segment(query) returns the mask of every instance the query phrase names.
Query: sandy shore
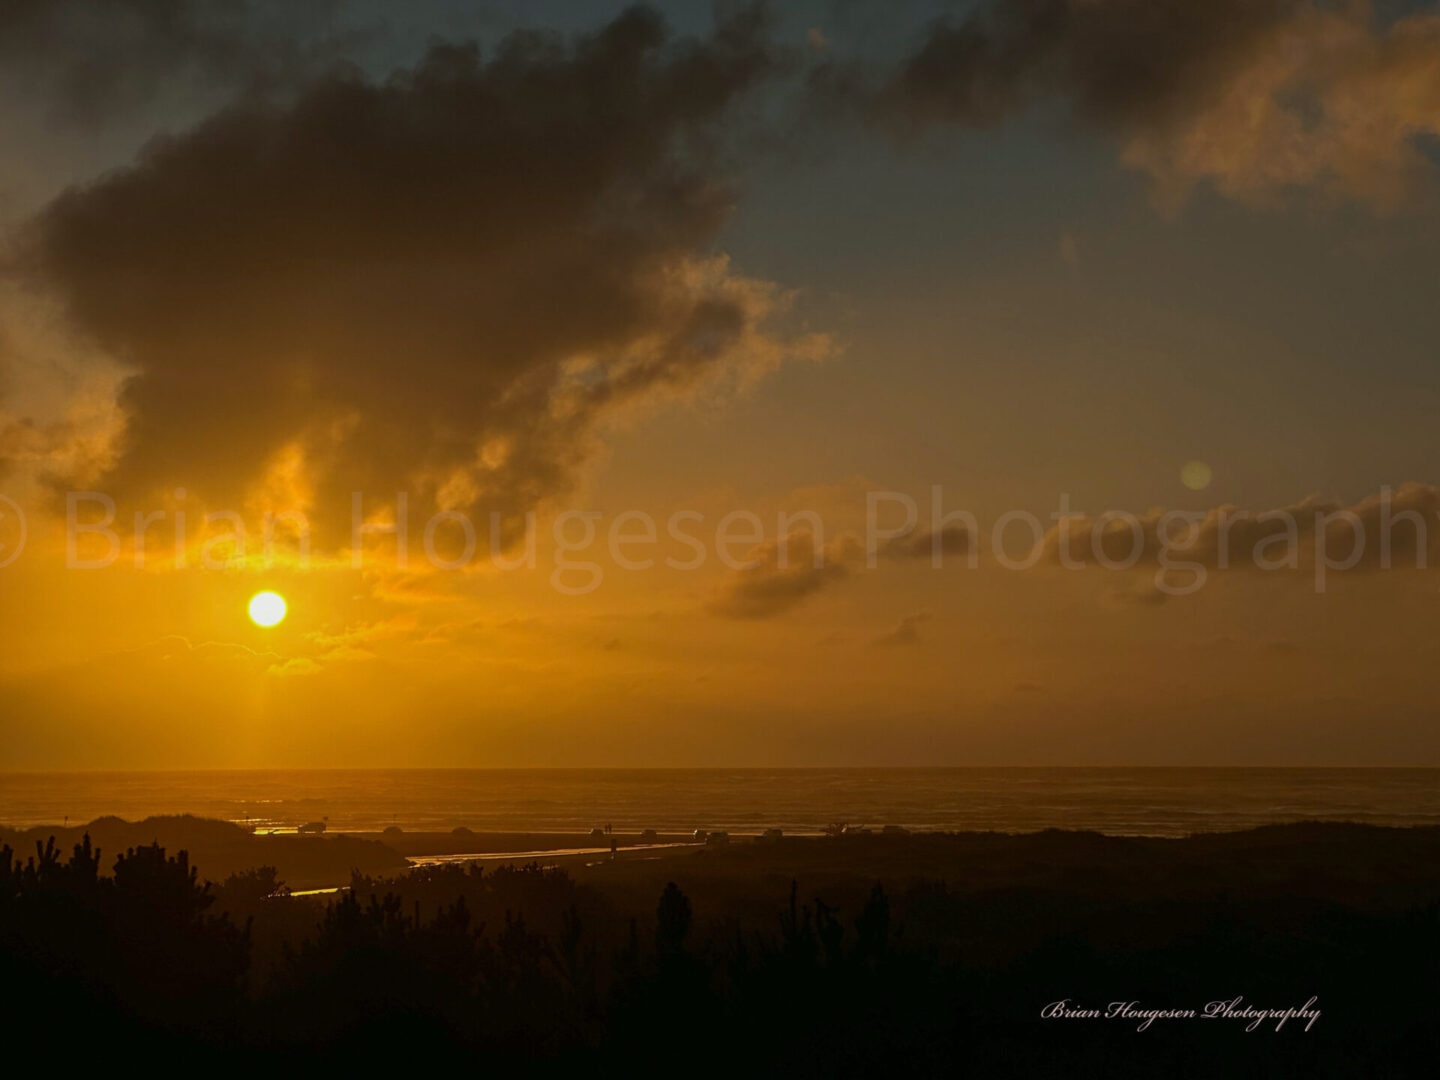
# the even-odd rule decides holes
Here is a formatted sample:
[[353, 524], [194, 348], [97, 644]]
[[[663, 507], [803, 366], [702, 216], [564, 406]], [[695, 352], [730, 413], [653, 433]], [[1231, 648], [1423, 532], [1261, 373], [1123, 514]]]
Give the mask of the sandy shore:
[[[392, 850], [409, 859], [473, 855], [477, 857], [525, 853], [542, 853], [564, 851], [609, 852], [611, 837], [597, 838], [586, 832], [564, 833], [538, 832], [449, 832], [353, 832], [338, 834], [383, 843]], [[654, 838], [646, 838], [637, 833], [617, 833], [612, 835], [618, 849], [660, 844], [690, 844], [695, 842], [691, 834], [661, 834]]]
[[[135, 823], [112, 817], [68, 827], [40, 826], [24, 830], [0, 828], [0, 842], [9, 846], [22, 860], [52, 839], [64, 852], [87, 836], [102, 852], [102, 864], [108, 868], [116, 854], [131, 848], [157, 842], [173, 854], [183, 850], [203, 877], [221, 883], [227, 875], [266, 865], [276, 867], [279, 877], [298, 893], [329, 890], [347, 883], [353, 870], [370, 875], [395, 874], [417, 865], [472, 862], [496, 865], [537, 862], [574, 869], [611, 858], [610, 836], [602, 840], [586, 832], [564, 833], [540, 832], [327, 832], [321, 835], [298, 835], [293, 832], [256, 833], [233, 823], [182, 816], [149, 818]], [[636, 832], [613, 834], [617, 859], [658, 858], [703, 847], [688, 833], [646, 837]]]

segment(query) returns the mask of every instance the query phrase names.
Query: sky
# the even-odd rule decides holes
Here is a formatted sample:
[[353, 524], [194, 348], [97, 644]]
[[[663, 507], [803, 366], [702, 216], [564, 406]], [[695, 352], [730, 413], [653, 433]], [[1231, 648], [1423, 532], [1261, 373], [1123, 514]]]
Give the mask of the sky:
[[[1439, 519], [1440, 13], [1433, 4], [1300, 0], [1039, 0], [999, 3], [583, 4], [64, 0], [6, 5], [0, 34], [0, 770], [387, 766], [1438, 765]], [[286, 619], [267, 629], [246, 614], [261, 590], [285, 597]]]

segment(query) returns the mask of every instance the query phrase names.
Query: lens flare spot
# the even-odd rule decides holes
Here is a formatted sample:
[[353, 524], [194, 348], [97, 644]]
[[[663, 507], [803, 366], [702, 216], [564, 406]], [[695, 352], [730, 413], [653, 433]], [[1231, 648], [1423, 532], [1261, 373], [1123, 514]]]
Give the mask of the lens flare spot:
[[1187, 463], [1181, 468], [1180, 478], [1183, 485], [1193, 491], [1199, 491], [1208, 487], [1213, 480], [1213, 472], [1209, 465], [1201, 461], [1192, 461]]

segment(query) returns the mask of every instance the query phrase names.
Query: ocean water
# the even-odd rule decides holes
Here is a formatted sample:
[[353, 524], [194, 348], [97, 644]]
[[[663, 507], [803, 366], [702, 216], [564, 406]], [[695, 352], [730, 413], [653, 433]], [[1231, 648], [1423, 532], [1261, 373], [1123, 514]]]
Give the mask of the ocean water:
[[1179, 835], [1310, 819], [1355, 821], [1391, 825], [1440, 825], [1440, 769], [1028, 768], [543, 770], [406, 770], [0, 773], [0, 824], [13, 827], [84, 822], [110, 814], [134, 821], [151, 815], [187, 813], [281, 830], [326, 817], [332, 831], [377, 831], [394, 824], [408, 831], [446, 831], [462, 825], [478, 831], [571, 832], [609, 824], [624, 832], [651, 827], [666, 833], [721, 828], [744, 834], [775, 826], [791, 832], [815, 832], [834, 822], [863, 826], [901, 825], [912, 829], [1030, 831], [1053, 827], [1141, 835]]

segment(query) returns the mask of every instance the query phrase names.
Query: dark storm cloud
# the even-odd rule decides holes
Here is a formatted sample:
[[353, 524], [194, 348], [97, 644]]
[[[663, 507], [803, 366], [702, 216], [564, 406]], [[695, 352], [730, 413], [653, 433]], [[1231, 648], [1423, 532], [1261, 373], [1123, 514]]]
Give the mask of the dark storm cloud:
[[624, 407], [765, 369], [787, 352], [761, 325], [783, 298], [770, 286], [734, 275], [708, 248], [730, 211], [733, 195], [720, 170], [721, 122], [735, 101], [771, 70], [763, 17], [747, 8], [701, 40], [672, 40], [657, 14], [637, 8], [572, 43], [550, 33], [516, 33], [486, 59], [472, 46], [436, 46], [419, 65], [380, 84], [332, 73], [287, 105], [237, 104], [187, 133], [153, 143], [134, 166], [57, 197], [30, 225], [23, 248], [30, 281], [58, 293], [74, 325], [136, 371], [121, 394], [129, 422], [118, 463], [104, 483], [123, 496], [184, 484], [216, 501], [300, 499], [344, 517], [352, 491], [418, 493], [436, 506], [515, 513], [565, 489], [587, 454], [595, 424]]
[[1187, 114], [1220, 90], [1248, 62], [1257, 46], [1307, 4], [1307, 0], [1009, 0], [979, 4], [964, 20], [934, 23], [916, 51], [908, 57], [877, 103], [882, 112], [915, 125], [939, 122], [975, 127], [995, 125], [1039, 100], [1058, 93], [1071, 100], [1084, 118], [1103, 125], [1123, 128]]
[[[1391, 209], [1413, 198], [1434, 172], [1415, 138], [1440, 133], [1440, 16], [1428, 11], [1380, 24], [1367, 3], [1330, 4], [1311, 0], [1009, 0], [979, 3], [963, 18], [938, 21], [892, 75], [869, 94], [869, 113], [877, 124], [907, 136], [938, 125], [983, 128], [1000, 125], [1033, 106], [1060, 102], [1080, 124], [1120, 140], [1122, 161], [1153, 176], [1159, 200], [1174, 205], [1202, 181], [1231, 198], [1264, 203], [1301, 188]], [[855, 72], [835, 64], [836, 76], [820, 82], [828, 92], [855, 91]]]

